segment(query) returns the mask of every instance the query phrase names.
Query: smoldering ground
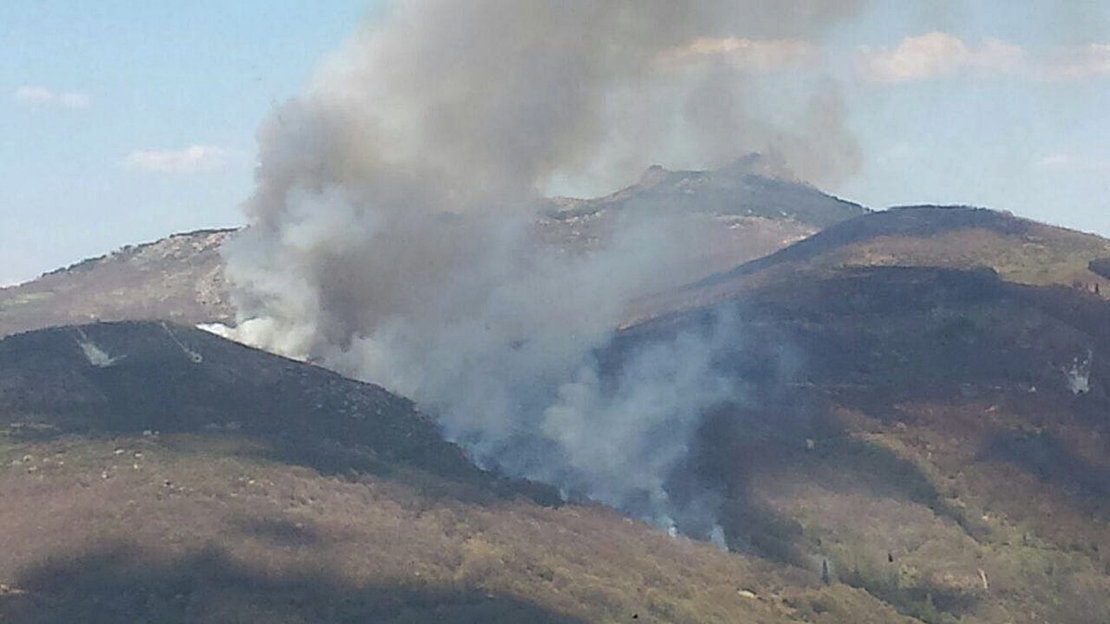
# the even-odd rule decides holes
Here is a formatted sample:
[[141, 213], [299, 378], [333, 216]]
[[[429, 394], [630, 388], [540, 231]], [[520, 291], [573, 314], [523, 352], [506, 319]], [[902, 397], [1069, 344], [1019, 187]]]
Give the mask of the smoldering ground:
[[[313, 360], [412, 397], [482, 464], [508, 473], [543, 480], [665, 526], [708, 537], [715, 525], [713, 488], [675, 496], [668, 485], [685, 461], [702, 412], [715, 405], [744, 400], [742, 384], [716, 370], [720, 352], [742, 343], [744, 328], [733, 316], [724, 315], [706, 329], [633, 349], [618, 367], [605, 370], [596, 362], [631, 300], [680, 284], [683, 269], [698, 258], [700, 225], [663, 210], [630, 211], [607, 240], [585, 252], [537, 244], [534, 229], [536, 202], [553, 187], [613, 189], [652, 163], [691, 168], [714, 166], [752, 151], [774, 152], [800, 177], [817, 182], [834, 180], [855, 168], [859, 152], [846, 129], [835, 85], [812, 65], [811, 47], [824, 27], [857, 10], [859, 3], [845, 0], [729, 1], [628, 0], [565, 2], [410, 0], [394, 4], [385, 18], [365, 26], [321, 66], [304, 95], [279, 107], [261, 129], [257, 188], [244, 207], [251, 226], [226, 248], [228, 274], [236, 286], [239, 338], [263, 347]], [[797, 102], [766, 101], [765, 84], [798, 67]]]

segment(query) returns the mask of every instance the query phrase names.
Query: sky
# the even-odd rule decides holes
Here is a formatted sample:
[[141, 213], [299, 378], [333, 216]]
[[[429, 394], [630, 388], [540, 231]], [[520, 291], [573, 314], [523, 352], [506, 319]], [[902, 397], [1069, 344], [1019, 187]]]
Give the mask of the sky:
[[[0, 285], [16, 283], [79, 260], [180, 231], [243, 224], [240, 206], [253, 190], [257, 128], [278, 105], [302, 91], [318, 63], [367, 20], [371, 26], [385, 8], [372, 0], [205, 0], [137, 3], [130, 0], [4, 0], [0, 5]], [[787, 99], [792, 76], [822, 75], [837, 84], [862, 158], [858, 169], [838, 181], [821, 184], [825, 190], [873, 208], [919, 203], [970, 204], [1010, 211], [1018, 215], [1110, 236], [1110, 3], [1098, 1], [922, 0], [860, 0], [861, 10], [809, 39], [769, 40], [734, 38], [702, 42], [689, 49], [752, 65]], [[614, 189], [633, 180], [612, 180]]]

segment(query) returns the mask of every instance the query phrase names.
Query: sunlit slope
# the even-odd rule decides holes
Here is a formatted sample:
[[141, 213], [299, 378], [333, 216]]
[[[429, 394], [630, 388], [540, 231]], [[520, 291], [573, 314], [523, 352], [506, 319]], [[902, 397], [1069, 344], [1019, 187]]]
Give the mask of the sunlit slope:
[[21, 285], [0, 289], [0, 336], [52, 326], [102, 321], [160, 319], [189, 324], [205, 322], [230, 322], [234, 317], [223, 272], [223, 262], [218, 249], [234, 230], [205, 230], [171, 236], [156, 242], [126, 247], [115, 252], [54, 271]]
[[1110, 239], [1019, 218], [1007, 213], [978, 208], [962, 207], [918, 206], [898, 208], [868, 214], [835, 224], [801, 241], [767, 256], [714, 276], [692, 286], [679, 295], [667, 295], [654, 304], [657, 309], [694, 307], [727, 297], [753, 284], [765, 284], [778, 279], [789, 279], [799, 273], [827, 273], [862, 267], [933, 267], [970, 270], [990, 268], [1006, 281], [1031, 285], [1063, 285], [1092, 290], [1098, 285], [1100, 291], [1110, 285], [1106, 278], [1091, 270], [1090, 262], [1110, 256]]

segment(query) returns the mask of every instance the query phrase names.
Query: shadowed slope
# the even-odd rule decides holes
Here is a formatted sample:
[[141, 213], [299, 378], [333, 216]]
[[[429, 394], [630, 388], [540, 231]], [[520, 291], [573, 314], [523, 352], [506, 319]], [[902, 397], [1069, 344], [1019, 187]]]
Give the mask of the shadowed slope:
[[385, 622], [410, 623], [441, 621], [476, 624], [530, 622], [549, 624], [582, 624], [584, 620], [548, 611], [527, 602], [474, 589], [426, 587], [417, 582], [406, 586], [359, 587], [327, 570], [307, 570], [276, 573], [258, 569], [249, 563], [230, 560], [225, 552], [212, 548], [174, 558], [124, 546], [102, 547], [76, 558], [50, 561], [25, 572], [19, 583], [22, 593], [0, 597], [0, 619], [15, 624], [62, 622], [108, 623], [145, 621], [158, 622]]
[[[473, 466], [457, 446], [443, 441], [434, 422], [416, 411], [411, 402], [374, 385], [353, 381], [329, 371], [255, 350], [196, 329], [155, 322], [123, 322], [51, 329], [11, 336], [0, 341], [0, 423], [30, 435], [77, 433], [101, 435], [219, 431], [254, 436], [265, 442], [266, 451], [285, 461], [299, 462], [327, 472], [358, 471], [389, 471], [398, 465], [406, 465], [462, 482], [492, 484], [496, 479]], [[549, 491], [547, 500], [558, 500]]]

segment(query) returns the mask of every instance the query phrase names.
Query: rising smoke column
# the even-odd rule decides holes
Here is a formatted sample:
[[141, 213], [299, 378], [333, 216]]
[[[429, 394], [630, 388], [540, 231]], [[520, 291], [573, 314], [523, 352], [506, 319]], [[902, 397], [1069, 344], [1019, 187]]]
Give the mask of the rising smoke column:
[[808, 40], [821, 26], [856, 9], [856, 2], [831, 0], [743, 1], [622, 0], [553, 2], [413, 0], [396, 3], [383, 21], [368, 25], [323, 63], [304, 95], [281, 106], [261, 128], [257, 188], [244, 207], [251, 226], [226, 248], [229, 276], [236, 286], [240, 339], [272, 350], [305, 357], [412, 397], [481, 463], [512, 474], [545, 480], [668, 527], [704, 504], [676, 508], [665, 488], [669, 475], [683, 462], [703, 408], [739, 398], [735, 387], [712, 369], [716, 350], [739, 339], [736, 324], [640, 349], [607, 378], [594, 360], [632, 299], [673, 284], [671, 274], [697, 251], [697, 229], [663, 214], [630, 215], [600, 250], [573, 254], [535, 244], [532, 229], [537, 200], [555, 179], [615, 185], [654, 161], [674, 166], [712, 166], [752, 150], [774, 150], [800, 175], [817, 181], [844, 174], [859, 157], [840, 117], [835, 86], [823, 81], [800, 107], [795, 127], [768, 122], [761, 116], [759, 76], [804, 63], [813, 55]]

